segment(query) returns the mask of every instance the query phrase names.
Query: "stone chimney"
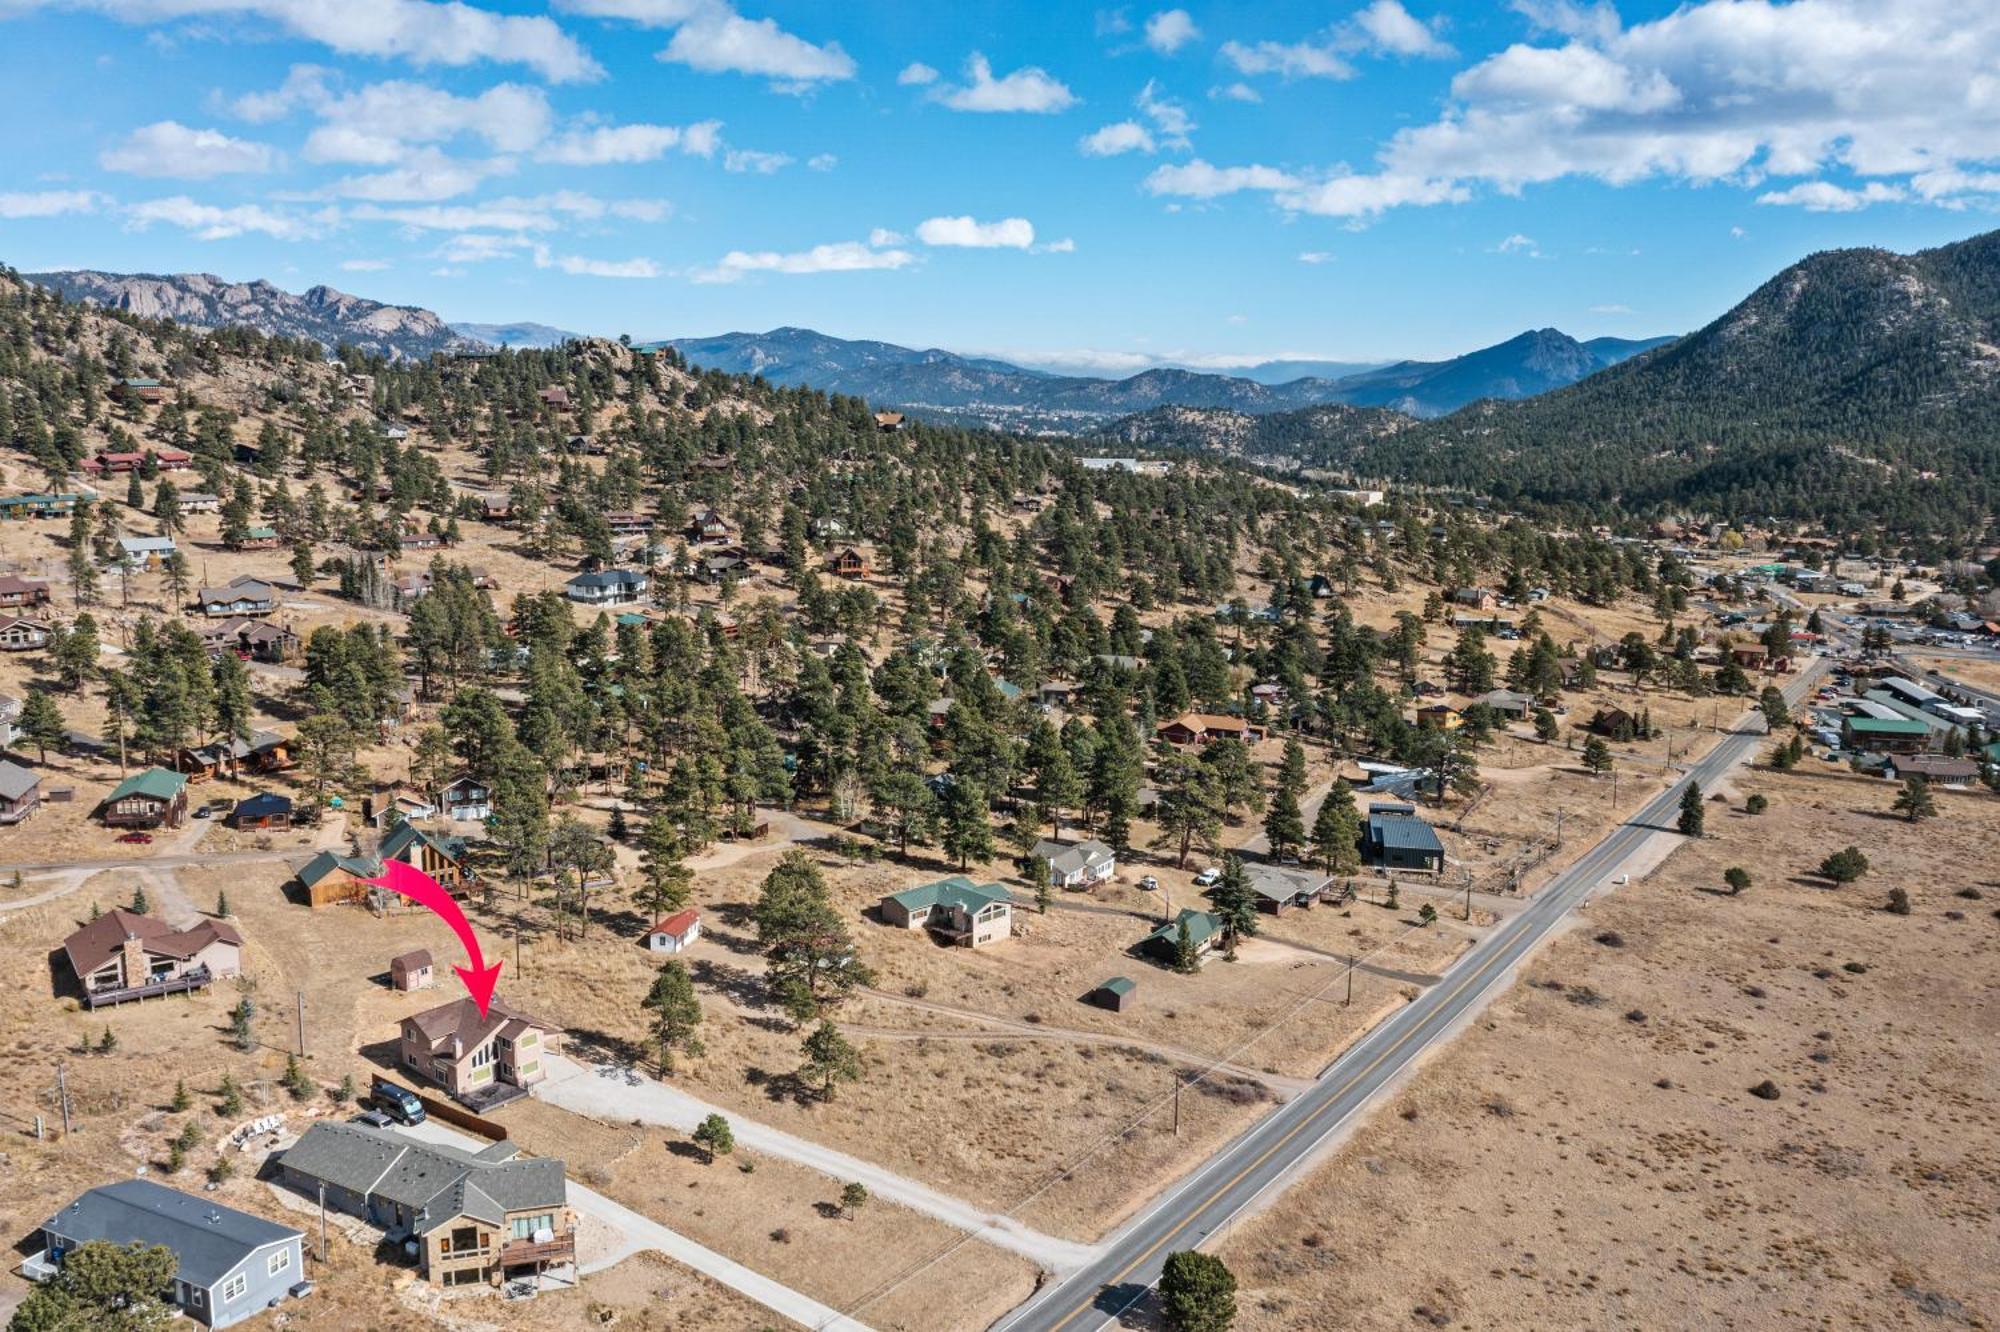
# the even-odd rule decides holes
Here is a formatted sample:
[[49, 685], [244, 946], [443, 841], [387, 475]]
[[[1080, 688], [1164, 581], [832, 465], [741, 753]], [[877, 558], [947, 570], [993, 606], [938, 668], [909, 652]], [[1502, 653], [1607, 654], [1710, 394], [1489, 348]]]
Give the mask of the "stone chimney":
[[122, 969], [122, 984], [127, 987], [144, 984], [149, 977], [149, 968], [141, 940], [137, 935], [127, 934], [121, 947]]

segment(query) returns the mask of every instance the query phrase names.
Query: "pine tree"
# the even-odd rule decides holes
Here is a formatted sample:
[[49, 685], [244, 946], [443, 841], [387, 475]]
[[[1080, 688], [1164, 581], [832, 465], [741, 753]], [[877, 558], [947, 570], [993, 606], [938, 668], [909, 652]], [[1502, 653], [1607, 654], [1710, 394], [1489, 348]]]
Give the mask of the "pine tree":
[[1306, 832], [1297, 796], [1288, 786], [1280, 785], [1274, 794], [1266, 815], [1264, 830], [1269, 846], [1270, 854], [1281, 861], [1296, 852], [1306, 841]]
[[1355, 873], [1360, 867], [1359, 845], [1360, 823], [1352, 792], [1345, 782], [1337, 778], [1316, 813], [1312, 834], [1312, 854], [1324, 872], [1330, 875]]
[[1938, 812], [1935, 798], [1930, 791], [1928, 782], [1923, 776], [1914, 774], [1906, 778], [1892, 806], [1895, 811], [1905, 814], [1908, 821], [1912, 823], [1935, 816]]
[[1209, 893], [1211, 904], [1222, 925], [1226, 955], [1233, 961], [1239, 937], [1254, 936], [1257, 931], [1258, 902], [1241, 859], [1233, 854], [1224, 857], [1221, 877]]
[[1705, 809], [1699, 784], [1690, 779], [1683, 791], [1677, 824], [1680, 834], [1691, 837], [1703, 836], [1705, 821]]
[[816, 1085], [822, 1099], [833, 1100], [839, 1083], [859, 1081], [862, 1071], [861, 1056], [831, 1022], [823, 1020], [801, 1045], [806, 1060], [799, 1074], [809, 1086]]
[[727, 1119], [719, 1113], [711, 1113], [704, 1118], [691, 1135], [692, 1141], [704, 1152], [705, 1160], [711, 1165], [718, 1157], [734, 1153], [735, 1143], [732, 1127]]
[[702, 1053], [703, 1046], [696, 1033], [702, 1019], [702, 1011], [686, 967], [676, 959], [663, 964], [642, 1004], [651, 1014], [651, 1033], [658, 1053], [660, 1074], [663, 1078], [674, 1071], [674, 1056], [677, 1050], [694, 1058]]
[[58, 705], [48, 693], [41, 689], [32, 687], [27, 690], [19, 725], [23, 738], [36, 745], [40, 762], [46, 764], [49, 748], [54, 747], [60, 751], [66, 743], [67, 727]]

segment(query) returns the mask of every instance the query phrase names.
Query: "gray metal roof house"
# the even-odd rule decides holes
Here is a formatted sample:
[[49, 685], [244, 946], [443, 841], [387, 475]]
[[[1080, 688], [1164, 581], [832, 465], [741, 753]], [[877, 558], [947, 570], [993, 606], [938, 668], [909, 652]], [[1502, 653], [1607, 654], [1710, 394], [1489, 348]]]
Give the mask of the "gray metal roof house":
[[1088, 886], [1111, 878], [1116, 870], [1116, 852], [1110, 847], [1094, 838], [1071, 843], [1043, 839], [1031, 849], [1030, 855], [1041, 857], [1049, 864], [1051, 887], [1077, 887]]
[[303, 1290], [302, 1232], [144, 1179], [128, 1179], [85, 1192], [41, 1226], [46, 1251], [23, 1266], [24, 1273], [41, 1280], [54, 1277], [65, 1255], [92, 1241], [165, 1247], [175, 1253], [178, 1264], [169, 1298], [192, 1318], [211, 1328], [227, 1327], [251, 1317]]
[[1443, 868], [1444, 848], [1434, 829], [1416, 814], [1414, 807], [1408, 804], [1371, 804], [1363, 838], [1364, 858], [1387, 869], [1441, 872]]
[[323, 1184], [327, 1204], [382, 1226], [391, 1238], [417, 1242], [425, 1276], [441, 1285], [491, 1282], [512, 1269], [574, 1259], [574, 1217], [567, 1207], [565, 1166], [559, 1159], [518, 1157], [512, 1144], [503, 1139], [475, 1153], [353, 1124], [322, 1122], [313, 1125], [279, 1160], [279, 1179], [314, 1199]]

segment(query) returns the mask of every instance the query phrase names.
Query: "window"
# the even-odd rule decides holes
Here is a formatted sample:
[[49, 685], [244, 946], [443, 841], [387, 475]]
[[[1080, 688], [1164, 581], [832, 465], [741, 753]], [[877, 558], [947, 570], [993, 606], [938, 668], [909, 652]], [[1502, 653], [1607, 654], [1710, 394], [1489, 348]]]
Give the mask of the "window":
[[450, 1232], [445, 1250], [448, 1254], [456, 1255], [470, 1252], [480, 1248], [479, 1233], [475, 1227], [458, 1227]]
[[513, 1218], [511, 1222], [512, 1237], [517, 1240], [531, 1239], [535, 1232], [542, 1230], [553, 1230], [553, 1214], [539, 1214], [539, 1215]]
[[222, 1298], [224, 1303], [232, 1302], [242, 1296], [247, 1289], [247, 1275], [240, 1272], [231, 1276], [224, 1284], [222, 1288]]
[[479, 1069], [493, 1062], [494, 1058], [494, 1051], [493, 1044], [489, 1042], [475, 1050], [470, 1057], [470, 1068]]
[[291, 1264], [291, 1251], [287, 1246], [269, 1256], [267, 1263], [267, 1275], [276, 1275], [290, 1268]]

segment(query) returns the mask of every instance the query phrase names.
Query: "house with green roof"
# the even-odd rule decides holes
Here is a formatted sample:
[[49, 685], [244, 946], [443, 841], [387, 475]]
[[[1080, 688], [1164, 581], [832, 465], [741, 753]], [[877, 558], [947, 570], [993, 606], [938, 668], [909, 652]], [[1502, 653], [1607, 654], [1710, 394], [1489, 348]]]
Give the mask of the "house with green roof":
[[133, 828], [179, 827], [185, 819], [187, 808], [187, 778], [181, 774], [156, 766], [131, 775], [121, 782], [99, 806], [98, 812], [106, 826]]
[[883, 897], [878, 908], [879, 916], [890, 926], [907, 930], [926, 929], [952, 943], [977, 948], [1011, 937], [1012, 896], [997, 883], [975, 884], [965, 876], [954, 876]]
[[1843, 748], [1853, 751], [1899, 754], [1911, 754], [1920, 752], [1928, 747], [1931, 737], [1931, 727], [1925, 722], [1907, 718], [1890, 719], [1866, 716], [1851, 715], [1843, 718], [1842, 725]]
[[1138, 951], [1170, 966], [1177, 961], [1181, 925], [1185, 923], [1197, 958], [1202, 957], [1221, 942], [1223, 932], [1222, 919], [1218, 914], [1184, 908], [1174, 919], [1158, 926], [1139, 942]]
[[380, 860], [366, 857], [350, 857], [329, 850], [319, 852], [301, 868], [296, 877], [304, 891], [308, 904], [314, 908], [366, 901], [372, 886], [369, 881], [381, 878], [383, 870]]

